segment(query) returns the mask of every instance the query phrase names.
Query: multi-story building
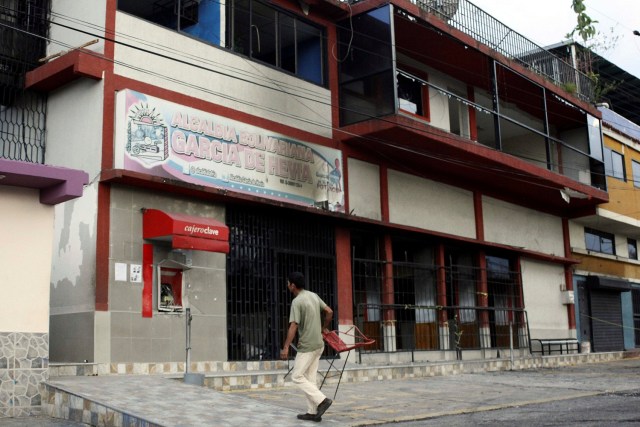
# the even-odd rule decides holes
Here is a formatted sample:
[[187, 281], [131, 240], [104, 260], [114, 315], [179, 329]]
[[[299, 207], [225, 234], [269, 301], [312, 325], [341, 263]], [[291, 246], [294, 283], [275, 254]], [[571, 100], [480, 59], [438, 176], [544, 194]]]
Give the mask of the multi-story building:
[[603, 116], [605, 172], [610, 201], [599, 206], [594, 214], [579, 218], [571, 222], [571, 244], [573, 257], [581, 261], [575, 268], [574, 285], [577, 291], [576, 302], [578, 338], [584, 347], [596, 351], [604, 351], [630, 349], [640, 346], [638, 330], [640, 314], [639, 267], [637, 260], [637, 239], [640, 235], [638, 209], [637, 190], [640, 180], [640, 162], [638, 150], [640, 114], [635, 106], [640, 95], [639, 79], [593, 51], [574, 41], [564, 41], [546, 49], [560, 57], [545, 61], [545, 68], [557, 77], [560, 69], [556, 64], [562, 59], [594, 77], [595, 96]]
[[638, 259], [637, 247], [640, 236], [640, 126], [606, 107], [600, 107], [603, 117], [605, 170], [610, 201], [599, 206], [594, 214], [577, 219], [571, 223], [571, 244], [573, 257], [580, 260], [574, 273], [574, 285], [577, 291], [576, 308], [578, 337], [582, 343], [588, 343], [588, 347], [595, 351], [617, 351], [640, 347], [640, 263]]
[[[191, 361], [275, 359], [283, 342], [290, 299], [286, 289], [286, 273], [302, 270], [314, 290], [336, 309], [336, 328], [345, 329], [354, 324], [377, 340], [365, 356], [388, 360], [427, 360], [497, 356], [504, 349], [526, 352], [530, 338], [575, 338], [575, 321], [569, 219], [593, 214], [598, 204], [608, 201], [605, 185], [600, 114], [592, 104], [588, 79], [564, 62], [558, 78], [544, 73], [545, 51], [467, 2], [364, 1], [351, 3], [332, 1], [105, 0], [88, 3], [56, 2], [50, 13], [48, 61], [28, 74], [26, 87], [48, 95], [46, 158], [52, 164], [86, 170], [92, 179], [82, 198], [57, 209], [51, 291], [51, 360], [61, 362], [165, 362], [185, 360], [185, 324], [191, 324]], [[582, 84], [569, 92], [564, 79]], [[34, 1], [34, 7], [48, 8], [46, 0]]]

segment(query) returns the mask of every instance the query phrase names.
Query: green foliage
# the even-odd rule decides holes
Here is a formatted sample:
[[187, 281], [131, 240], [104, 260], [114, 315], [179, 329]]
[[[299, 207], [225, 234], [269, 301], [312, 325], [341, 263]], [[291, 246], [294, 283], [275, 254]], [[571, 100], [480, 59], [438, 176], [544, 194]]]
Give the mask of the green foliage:
[[571, 82], [565, 82], [561, 84], [562, 89], [569, 93], [574, 94], [577, 92], [577, 86], [575, 83]]
[[[576, 64], [578, 69], [586, 74], [594, 82], [594, 92], [593, 97], [595, 102], [603, 101], [608, 93], [616, 89], [623, 81], [615, 81], [605, 79], [594, 71], [596, 60], [594, 56], [594, 52], [598, 52], [603, 53], [614, 48], [620, 37], [614, 33], [614, 28], [611, 28], [609, 34], [602, 33], [596, 30], [595, 25], [598, 21], [592, 19], [586, 12], [586, 7], [583, 0], [572, 0], [572, 7], [577, 16], [577, 25], [567, 37], [572, 38], [577, 33], [582, 40], [585, 47], [578, 49], [577, 53]], [[562, 88], [571, 93], [576, 90], [575, 85], [571, 88], [572, 83], [566, 83], [567, 87]]]
[[596, 30], [594, 24], [598, 22], [592, 19], [586, 12], [586, 7], [584, 4], [584, 0], [572, 0], [572, 7], [574, 11], [577, 15], [577, 25], [568, 36], [568, 37], [572, 38], [576, 32], [585, 42], [596, 35]]

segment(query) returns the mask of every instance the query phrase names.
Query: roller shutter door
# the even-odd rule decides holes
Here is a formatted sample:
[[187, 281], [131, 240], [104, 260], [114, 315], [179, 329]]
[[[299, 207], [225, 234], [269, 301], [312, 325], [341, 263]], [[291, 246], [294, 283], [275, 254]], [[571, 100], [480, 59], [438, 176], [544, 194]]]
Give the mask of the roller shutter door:
[[610, 292], [598, 290], [592, 290], [590, 294], [590, 299], [592, 322], [592, 343], [593, 351], [597, 352], [618, 351], [624, 350], [624, 340], [622, 324], [622, 317], [621, 298], [619, 292]]

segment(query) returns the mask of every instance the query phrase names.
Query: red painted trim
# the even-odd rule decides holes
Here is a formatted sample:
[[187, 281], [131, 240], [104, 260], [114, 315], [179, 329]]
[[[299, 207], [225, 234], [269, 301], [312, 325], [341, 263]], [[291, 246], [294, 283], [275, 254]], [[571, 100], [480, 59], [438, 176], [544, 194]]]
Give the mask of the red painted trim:
[[353, 325], [353, 296], [352, 291], [353, 287], [352, 280], [351, 250], [350, 233], [349, 228], [340, 227], [336, 227], [336, 244], [337, 290], [337, 301], [338, 321], [340, 325]]
[[[514, 268], [517, 274], [519, 281], [517, 288], [517, 293], [516, 308], [520, 308], [524, 309], [525, 307], [523, 289], [522, 275], [521, 256], [518, 256], [515, 260], [515, 264]], [[523, 314], [519, 314], [519, 318], [520, 324], [525, 324], [524, 312]]]
[[[98, 200], [96, 250], [96, 289], [95, 293], [96, 303], [96, 311], [108, 311], [109, 307], [110, 247], [110, 185], [102, 182], [98, 186]], [[114, 47], [113, 43], [104, 40], [104, 56], [107, 60], [104, 76], [103, 122], [102, 135], [102, 156], [101, 161], [102, 171], [113, 168], [113, 145], [115, 96], [113, 90], [113, 69]], [[117, 0], [106, 0], [105, 35], [109, 37], [115, 33], [115, 17]]]
[[479, 241], [485, 241], [484, 232], [483, 207], [482, 194], [476, 190], [473, 194], [474, 212], [476, 231], [476, 239]]
[[327, 27], [327, 40], [329, 52], [328, 57], [328, 85], [331, 95], [331, 110], [332, 130], [334, 138], [338, 140], [336, 133], [338, 132], [340, 120], [339, 95], [339, 75], [338, 73], [339, 65], [336, 57], [338, 49], [337, 45], [338, 43], [336, 26]]
[[33, 89], [44, 92], [50, 92], [70, 82], [83, 77], [95, 80], [101, 80], [103, 77], [103, 73], [110, 64], [101, 54], [83, 49], [78, 49], [51, 60], [51, 61], [27, 73], [25, 77], [25, 88], [29, 89]]
[[[229, 119], [253, 125], [265, 129], [280, 133], [284, 135], [304, 141], [335, 148], [337, 147], [336, 142], [331, 138], [324, 137], [314, 133], [309, 132], [299, 128], [289, 126], [237, 110], [183, 94], [146, 83], [120, 76], [114, 76], [114, 83], [113, 90], [118, 91], [126, 89], [130, 89], [177, 104], [190, 107], [205, 112], [222, 116]], [[113, 109], [104, 111], [115, 111]]]
[[[425, 85], [423, 85], [421, 89], [422, 103], [423, 114], [425, 119], [429, 122], [431, 121], [430, 108], [430, 101], [429, 86]], [[428, 74], [427, 76], [427, 82], [428, 80]]]
[[381, 215], [382, 221], [388, 222], [390, 213], [389, 212], [389, 201], [388, 178], [388, 170], [386, 165], [380, 165], [379, 169], [380, 171], [380, 201]]
[[[478, 251], [477, 257], [479, 276], [477, 286], [477, 305], [480, 307], [489, 307], [488, 298], [488, 281], [486, 267], [487, 269], [486, 255], [484, 251]], [[489, 315], [488, 311], [480, 311], [480, 327], [488, 327], [490, 323], [489, 320]]]
[[[444, 244], [438, 244], [436, 253], [437, 277], [437, 300], [439, 306], [447, 306], [447, 289], [446, 285], [445, 254], [445, 248]], [[439, 310], [438, 313], [439, 321], [440, 325], [445, 325], [447, 321], [447, 314], [445, 310]]]
[[319, 215], [326, 216], [345, 221], [345, 223], [358, 225], [367, 224], [381, 227], [390, 231], [396, 230], [401, 231], [413, 232], [419, 235], [445, 239], [451, 242], [458, 242], [471, 244], [487, 249], [498, 249], [510, 251], [534, 259], [559, 264], [579, 264], [579, 260], [571, 258], [545, 254], [507, 245], [484, 241], [480, 242], [473, 238], [468, 238], [445, 233], [381, 221], [340, 213], [324, 211], [314, 208], [286, 203], [241, 193], [237, 193], [230, 190], [197, 186], [183, 183], [176, 185], [162, 178], [135, 172], [117, 169], [102, 172], [101, 183], [117, 183], [169, 193], [198, 198], [203, 200], [233, 203], [246, 203], [258, 206], [265, 205], [274, 206]]
[[[513, 156], [451, 134], [405, 115], [386, 116], [384, 120], [371, 120], [344, 127], [339, 136], [344, 138], [342, 142], [362, 151], [370, 150], [396, 169], [465, 189], [481, 191], [486, 195], [558, 216], [574, 216], [574, 213], [609, 201], [606, 192]], [[584, 193], [587, 197], [582, 199], [572, 198], [570, 204], [564, 202], [558, 191], [565, 187]], [[450, 166], [440, 158], [457, 160], [457, 164]]]
[[[117, 0], [106, 0], [105, 32], [105, 37], [109, 39], [115, 39], [116, 18], [117, 4]], [[105, 40], [105, 49], [104, 49], [106, 58], [114, 59], [115, 43], [110, 41]], [[111, 62], [110, 72], [113, 73], [114, 64]]]
[[108, 311], [109, 307], [109, 288], [110, 266], [109, 256], [110, 250], [110, 242], [109, 238], [110, 232], [110, 188], [108, 185], [98, 184], [98, 200], [96, 248], [96, 262], [95, 305], [96, 311]]
[[152, 317], [153, 309], [153, 244], [143, 244], [143, 253], [142, 260], [143, 264], [142, 277], [143, 281], [142, 300], [142, 317], [147, 318]]
[[572, 252], [571, 250], [570, 239], [569, 223], [568, 218], [562, 218], [562, 226], [563, 238], [564, 256], [566, 257], [570, 257]]
[[[575, 330], [576, 328], [575, 304], [567, 304], [567, 311], [569, 330]], [[573, 290], [573, 272], [571, 266], [565, 265], [564, 269], [565, 279], [566, 288], [568, 291]]]
[[[562, 227], [565, 256], [570, 256], [571, 252], [570, 237], [569, 222], [567, 218], [562, 218]], [[565, 285], [567, 291], [574, 291], [573, 282], [573, 271], [570, 265], [565, 265], [564, 269]], [[576, 330], [576, 325], [575, 304], [567, 304], [567, 311], [569, 330]]]
[[[393, 257], [392, 252], [393, 248], [391, 235], [387, 233], [383, 237], [383, 256], [385, 261], [384, 270], [384, 277], [382, 293], [382, 299], [381, 297], [382, 304], [394, 304], [394, 285], [393, 281], [394, 277], [393, 272]], [[384, 321], [395, 321], [395, 314], [394, 310], [384, 310], [383, 317]]]
[[[469, 122], [470, 134], [470, 138], [473, 142], [478, 140], [477, 129], [477, 117], [476, 115], [477, 111], [473, 106], [468, 106]], [[473, 86], [467, 86], [467, 97], [470, 102], [475, 102], [475, 91]]]

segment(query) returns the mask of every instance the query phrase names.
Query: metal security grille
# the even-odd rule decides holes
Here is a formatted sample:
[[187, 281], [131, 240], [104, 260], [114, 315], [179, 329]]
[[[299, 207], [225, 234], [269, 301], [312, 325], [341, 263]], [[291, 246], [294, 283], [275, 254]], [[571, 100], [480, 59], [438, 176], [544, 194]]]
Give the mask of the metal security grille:
[[635, 339], [635, 346], [640, 348], [640, 289], [632, 289], [633, 311], [634, 319]]
[[228, 207], [226, 221], [230, 231], [230, 252], [227, 260], [227, 318], [228, 358], [235, 361], [277, 359], [288, 328], [288, 317], [292, 296], [286, 288], [288, 274], [293, 271], [301, 271], [307, 280], [307, 289], [316, 293], [336, 311], [335, 298], [336, 286], [335, 235], [333, 227], [318, 218], [298, 213], [294, 214], [283, 210], [273, 211], [262, 208], [251, 210], [238, 207]]
[[[520, 272], [512, 271], [510, 259], [487, 257], [487, 269], [481, 269], [469, 263], [442, 266], [407, 262], [392, 262], [392, 277], [386, 278], [384, 273], [387, 262], [354, 258], [352, 264], [354, 291], [354, 320], [366, 335], [374, 338], [377, 342], [368, 351], [383, 351], [382, 329], [385, 321], [392, 320], [395, 325], [395, 334], [392, 348], [399, 350], [437, 350], [447, 348], [471, 349], [486, 348], [520, 348], [528, 342], [528, 330], [521, 289]], [[444, 271], [445, 281], [444, 289], [438, 289], [437, 278], [438, 271]], [[480, 277], [486, 277], [487, 293], [479, 291]], [[438, 326], [444, 323], [448, 325], [449, 333], [443, 335]], [[385, 291], [385, 280], [394, 285], [392, 294]], [[487, 309], [477, 306], [484, 299], [488, 304]], [[444, 338], [451, 339], [450, 343], [441, 342]]]
[[38, 163], [44, 163], [45, 133], [46, 95], [24, 89], [25, 74], [39, 65], [38, 59], [45, 56], [46, 40], [49, 26], [50, 0], [0, 0], [0, 158]]

